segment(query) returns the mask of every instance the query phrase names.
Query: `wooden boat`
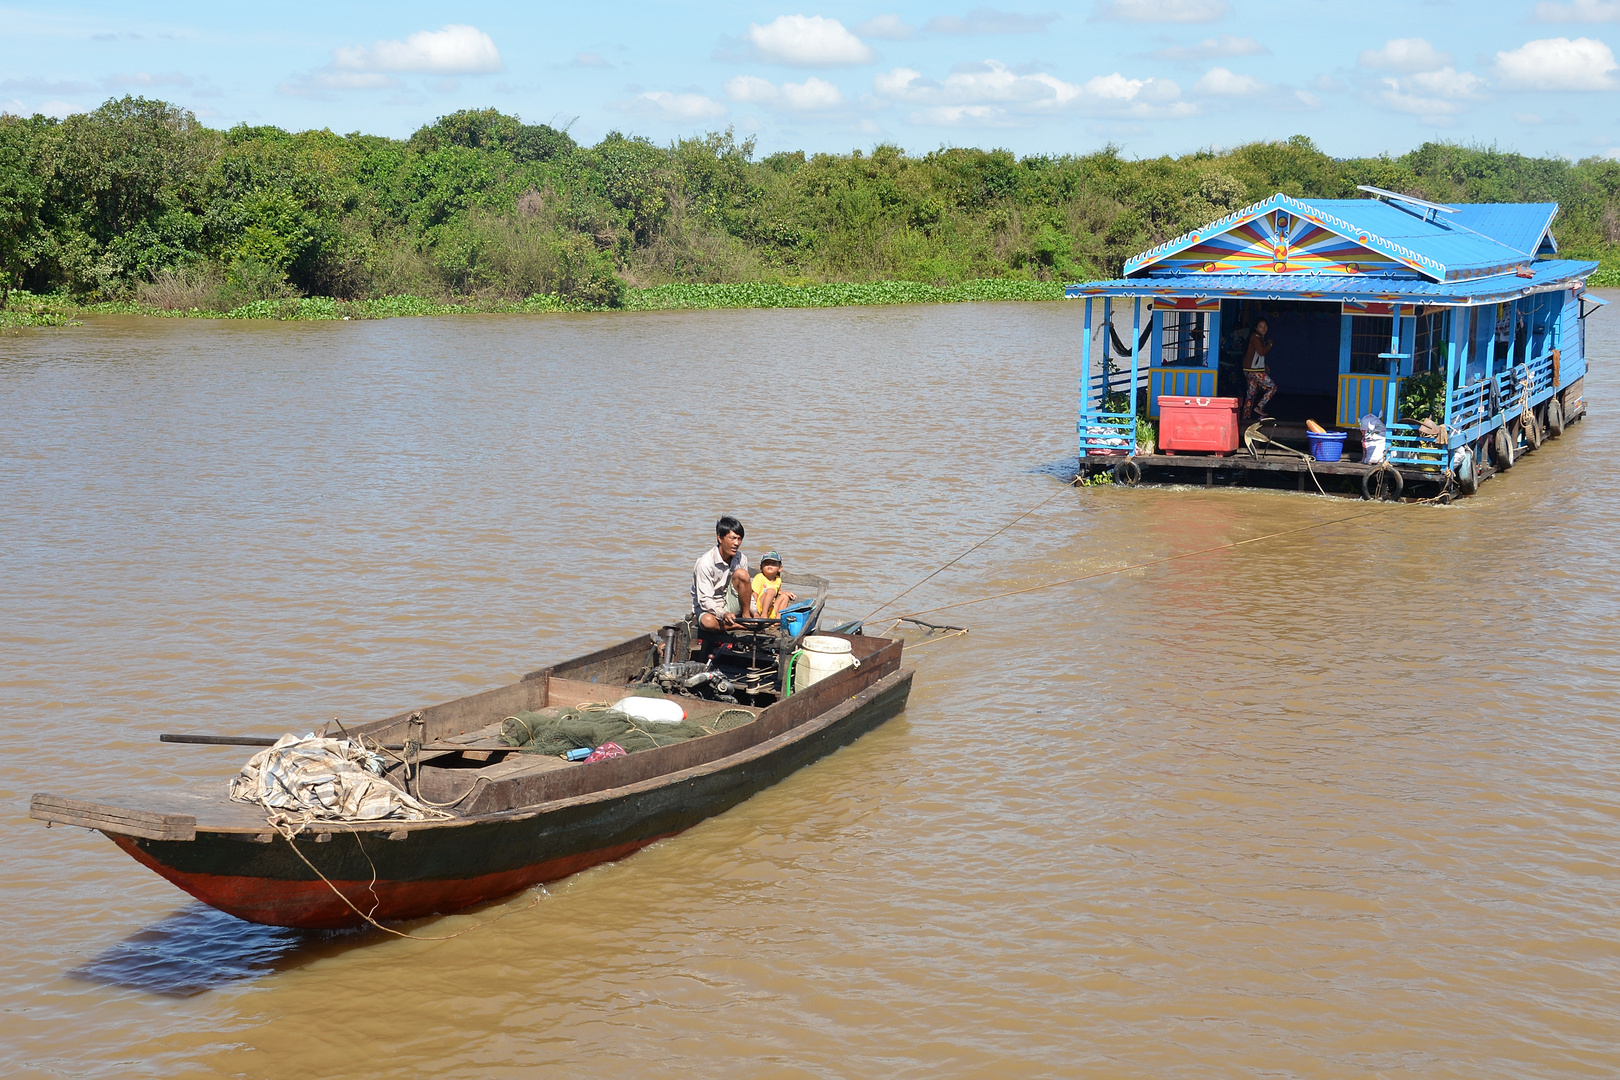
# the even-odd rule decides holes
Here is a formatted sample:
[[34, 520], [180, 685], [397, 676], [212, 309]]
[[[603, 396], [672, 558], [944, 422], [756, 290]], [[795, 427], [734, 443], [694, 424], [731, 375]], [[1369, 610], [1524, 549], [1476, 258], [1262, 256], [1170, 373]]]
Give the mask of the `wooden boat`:
[[433, 802], [457, 802], [448, 821], [313, 822], [291, 838], [269, 825], [264, 808], [228, 799], [224, 779], [190, 791], [109, 796], [90, 801], [43, 793], [32, 797], [32, 818], [100, 830], [132, 857], [203, 902], [249, 922], [303, 928], [359, 926], [365, 919], [396, 920], [456, 911], [625, 856], [727, 809], [869, 731], [905, 707], [913, 672], [900, 668], [902, 641], [847, 635], [858, 664], [763, 708], [750, 708], [756, 719], [729, 730], [616, 758], [577, 764], [546, 756], [517, 753], [495, 739], [503, 719], [517, 711], [616, 700], [648, 662], [649, 639], [646, 635], [530, 674], [516, 683], [348, 730], [387, 745], [415, 739], [422, 749], [411, 787]]

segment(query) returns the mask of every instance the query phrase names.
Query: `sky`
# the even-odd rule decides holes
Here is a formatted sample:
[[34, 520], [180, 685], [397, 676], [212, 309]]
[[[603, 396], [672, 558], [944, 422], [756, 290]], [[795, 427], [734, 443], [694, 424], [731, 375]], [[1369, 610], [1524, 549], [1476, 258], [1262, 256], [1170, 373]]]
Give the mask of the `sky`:
[[66, 3], [0, 7], [0, 112], [65, 115], [129, 93], [181, 104], [215, 128], [244, 123], [402, 136], [456, 109], [489, 107], [568, 130], [588, 145], [614, 129], [659, 141], [733, 128], [765, 154], [781, 150], [844, 152], [889, 143], [920, 153], [946, 145], [1008, 148], [1020, 154], [1088, 153], [1110, 143], [1135, 158], [1305, 135], [1334, 157], [1400, 153], [1436, 139], [1567, 158], [1620, 157], [1620, 0], [1074, 0], [1064, 5], [953, 6], [946, 0], [721, 5], [622, 0], [618, 3], [286, 3], [269, 6], [189, 3]]

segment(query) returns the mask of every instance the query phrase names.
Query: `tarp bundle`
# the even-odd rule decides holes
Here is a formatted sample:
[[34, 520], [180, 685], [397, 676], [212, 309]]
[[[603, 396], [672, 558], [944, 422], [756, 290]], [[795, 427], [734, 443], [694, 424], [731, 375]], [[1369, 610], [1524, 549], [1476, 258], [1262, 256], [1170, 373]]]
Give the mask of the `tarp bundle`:
[[744, 709], [728, 709], [715, 716], [672, 724], [641, 720], [604, 706], [579, 707], [526, 711], [507, 717], [503, 725], [502, 740], [526, 753], [562, 755], [573, 749], [598, 747], [610, 741], [633, 753], [731, 729], [753, 721], [753, 714]]
[[349, 741], [287, 734], [271, 747], [253, 756], [230, 784], [230, 798], [316, 819], [355, 821], [394, 819], [414, 821], [448, 816], [393, 786], [380, 776], [381, 758]]

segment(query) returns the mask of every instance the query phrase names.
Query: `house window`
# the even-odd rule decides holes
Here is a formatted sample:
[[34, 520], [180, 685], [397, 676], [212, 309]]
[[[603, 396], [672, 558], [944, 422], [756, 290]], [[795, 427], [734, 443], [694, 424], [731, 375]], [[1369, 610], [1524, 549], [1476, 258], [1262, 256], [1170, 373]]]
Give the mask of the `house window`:
[[1448, 312], [1444, 309], [1438, 309], [1416, 317], [1413, 365], [1412, 371], [1419, 374], [1438, 369], [1443, 370], [1446, 363], [1446, 329]]
[[1387, 361], [1380, 359], [1379, 354], [1391, 351], [1392, 318], [1388, 316], [1375, 316], [1357, 315], [1352, 317], [1350, 371], [1354, 373], [1375, 374], [1388, 374]]

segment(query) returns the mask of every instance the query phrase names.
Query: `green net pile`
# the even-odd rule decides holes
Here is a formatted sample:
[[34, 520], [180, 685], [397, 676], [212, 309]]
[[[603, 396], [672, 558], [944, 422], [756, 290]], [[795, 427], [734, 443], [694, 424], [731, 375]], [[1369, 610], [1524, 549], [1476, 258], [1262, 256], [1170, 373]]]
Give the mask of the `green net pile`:
[[506, 718], [502, 728], [501, 740], [525, 753], [559, 756], [575, 749], [595, 748], [611, 740], [630, 754], [732, 729], [753, 721], [755, 715], [743, 709], [731, 709], [674, 724], [643, 721], [603, 705], [584, 706], [542, 709], [538, 712], [522, 711]]

